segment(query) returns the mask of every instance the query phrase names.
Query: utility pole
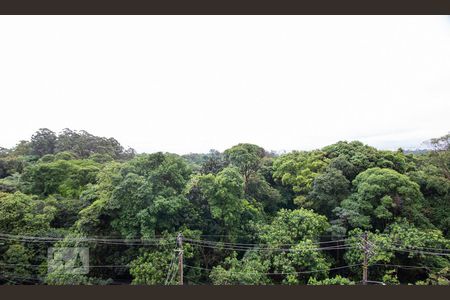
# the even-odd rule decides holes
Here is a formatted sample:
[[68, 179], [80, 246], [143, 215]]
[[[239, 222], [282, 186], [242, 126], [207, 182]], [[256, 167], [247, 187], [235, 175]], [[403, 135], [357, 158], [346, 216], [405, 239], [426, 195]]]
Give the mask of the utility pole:
[[177, 237], [178, 249], [179, 254], [178, 255], [178, 260], [179, 278], [179, 284], [182, 285], [183, 285], [183, 243], [182, 241], [183, 237], [181, 233], [179, 233]]
[[367, 285], [368, 279], [368, 255], [369, 249], [367, 232], [364, 232], [363, 235], [363, 243], [364, 257], [363, 266], [362, 283], [363, 285]]

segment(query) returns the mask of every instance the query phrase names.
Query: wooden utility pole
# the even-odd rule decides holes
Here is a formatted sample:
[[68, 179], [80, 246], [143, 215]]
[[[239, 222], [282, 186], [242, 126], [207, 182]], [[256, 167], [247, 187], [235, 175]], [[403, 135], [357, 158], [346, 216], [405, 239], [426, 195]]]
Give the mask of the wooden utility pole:
[[183, 237], [181, 233], [179, 233], [177, 237], [178, 248], [178, 260], [179, 278], [179, 284], [182, 285], [183, 285], [183, 244], [182, 239]]
[[363, 266], [362, 283], [363, 285], [367, 285], [368, 279], [368, 251], [369, 253], [368, 239], [367, 232], [364, 232], [363, 235], [363, 243], [364, 257]]

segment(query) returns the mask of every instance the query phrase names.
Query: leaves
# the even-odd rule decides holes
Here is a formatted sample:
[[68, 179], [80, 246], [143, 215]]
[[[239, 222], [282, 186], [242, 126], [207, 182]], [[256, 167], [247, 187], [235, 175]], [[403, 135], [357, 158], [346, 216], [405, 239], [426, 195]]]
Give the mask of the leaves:
[[335, 210], [341, 219], [352, 227], [356, 227], [384, 229], [386, 225], [397, 217], [405, 217], [410, 221], [422, 226], [428, 224], [428, 220], [423, 216], [422, 209], [423, 196], [418, 185], [406, 176], [390, 169], [382, 169], [377, 167], [371, 168], [359, 174], [352, 183], [356, 191], [341, 203], [341, 208]]
[[[0, 263], [4, 272], [0, 284], [110, 284], [116, 282], [138, 284], [176, 284], [178, 271], [176, 236], [182, 231], [183, 239], [185, 284], [289, 284], [340, 285], [355, 284], [361, 280], [361, 264], [364, 258], [362, 233], [367, 232], [369, 279], [390, 284], [448, 284], [450, 263], [449, 250], [449, 211], [450, 183], [445, 171], [448, 155], [448, 136], [433, 140], [434, 151], [408, 154], [404, 151], [381, 151], [359, 142], [339, 142], [314, 151], [295, 151], [280, 155], [253, 144], [238, 144], [222, 152], [213, 150], [205, 154], [178, 155], [160, 152], [136, 155], [132, 149], [125, 150], [115, 139], [98, 137], [84, 131], [63, 130], [58, 135], [47, 129], [40, 129], [29, 141], [22, 141], [12, 149], [0, 148]], [[88, 247], [91, 267], [88, 274], [48, 271], [47, 247], [75, 247]], [[35, 236], [32, 244], [25, 236]]]
[[290, 186], [296, 195], [303, 196], [307, 195], [312, 189], [315, 178], [325, 169], [328, 164], [328, 160], [326, 157], [324, 152], [320, 151], [302, 152], [294, 151], [294, 152], [283, 155], [274, 160], [274, 171], [273, 176], [275, 180], [280, 182], [284, 185]]

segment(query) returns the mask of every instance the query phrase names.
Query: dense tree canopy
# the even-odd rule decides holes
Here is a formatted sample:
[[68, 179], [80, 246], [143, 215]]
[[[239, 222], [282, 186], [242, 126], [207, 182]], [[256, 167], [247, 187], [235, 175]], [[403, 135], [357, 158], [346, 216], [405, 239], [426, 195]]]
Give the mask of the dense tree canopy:
[[[0, 284], [178, 284], [180, 272], [178, 260], [183, 252], [184, 284], [283, 284], [348, 285], [361, 283], [362, 264], [366, 255], [370, 280], [390, 284], [416, 284], [421, 285], [450, 284], [450, 158], [449, 135], [430, 140], [430, 150], [416, 152], [380, 150], [357, 141], [342, 141], [313, 151], [294, 151], [280, 155], [253, 144], [238, 144], [224, 151], [212, 150], [208, 153], [180, 155], [169, 153], [136, 154], [133, 149], [125, 149], [116, 139], [95, 136], [87, 132], [64, 129], [60, 134], [44, 128], [38, 130], [29, 141], [20, 141], [13, 149], [0, 148]], [[77, 256], [62, 259], [61, 255], [49, 256], [50, 249], [89, 249], [89, 266], [88, 272], [77, 272], [74, 266], [81, 262]]]

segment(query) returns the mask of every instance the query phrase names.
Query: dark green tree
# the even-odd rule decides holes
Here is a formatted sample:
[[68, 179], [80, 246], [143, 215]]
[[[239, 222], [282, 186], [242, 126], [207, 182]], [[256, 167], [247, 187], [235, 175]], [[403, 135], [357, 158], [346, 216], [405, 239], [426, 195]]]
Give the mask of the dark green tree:
[[52, 131], [46, 128], [40, 128], [31, 138], [31, 145], [30, 143], [31, 150], [31, 154], [36, 156], [41, 157], [47, 154], [51, 154], [55, 153], [55, 149], [57, 140], [56, 134]]

